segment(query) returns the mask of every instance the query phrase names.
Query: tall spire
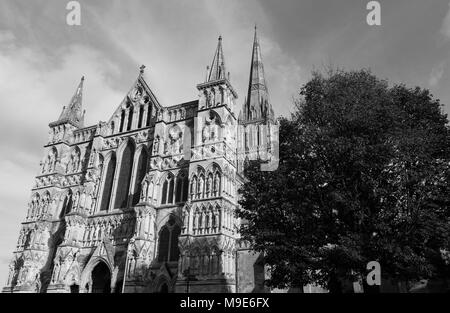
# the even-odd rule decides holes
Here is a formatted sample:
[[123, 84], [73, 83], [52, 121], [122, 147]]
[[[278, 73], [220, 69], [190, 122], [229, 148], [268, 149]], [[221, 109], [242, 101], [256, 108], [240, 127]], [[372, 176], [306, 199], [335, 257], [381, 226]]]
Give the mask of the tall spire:
[[57, 122], [60, 123], [64, 123], [68, 122], [73, 124], [78, 127], [82, 127], [84, 123], [84, 113], [82, 110], [82, 96], [83, 90], [84, 76], [83, 76], [68, 106], [64, 107], [62, 112]]
[[222, 48], [222, 36], [219, 36], [217, 48], [214, 56], [213, 61], [208, 73], [206, 82], [208, 82], [227, 78], [227, 73], [226, 73], [224, 56]]
[[257, 34], [257, 28], [255, 24], [254, 39], [252, 51], [252, 60], [250, 72], [250, 81], [249, 92], [253, 86], [260, 88], [258, 89], [266, 90], [266, 84], [265, 80], [264, 69], [262, 61], [261, 50]]
[[261, 50], [257, 33], [257, 28], [255, 23], [254, 38], [252, 52], [252, 59], [250, 69], [249, 87], [248, 88], [247, 100], [244, 105], [243, 119], [247, 121], [263, 119], [273, 119], [273, 110], [269, 101], [269, 98], [267, 86], [265, 78], [263, 62], [262, 61]]

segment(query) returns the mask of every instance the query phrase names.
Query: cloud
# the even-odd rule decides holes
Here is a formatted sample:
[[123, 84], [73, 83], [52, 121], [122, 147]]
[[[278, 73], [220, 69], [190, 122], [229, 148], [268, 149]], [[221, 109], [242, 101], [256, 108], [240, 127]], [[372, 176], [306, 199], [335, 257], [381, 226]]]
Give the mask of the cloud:
[[[152, 5], [152, 9], [147, 12], [146, 18], [142, 18], [142, 10], [139, 5], [123, 7], [114, 5], [102, 10], [95, 7], [87, 7], [87, 13], [97, 25], [93, 27], [101, 33], [103, 39], [120, 51], [137, 69], [140, 64], [147, 65], [145, 77], [161, 104], [167, 106], [196, 99], [198, 94], [195, 86], [203, 80], [206, 66], [212, 61], [219, 34], [223, 36], [223, 46], [227, 69], [231, 74], [231, 82], [238, 93], [237, 108], [240, 109], [247, 93], [253, 38], [253, 27], [257, 22], [269, 89], [274, 99], [282, 99], [273, 105], [276, 113], [287, 113], [291, 105], [291, 94], [299, 87], [302, 69], [295, 59], [288, 55], [271, 35], [270, 20], [258, 1], [227, 1], [207, 0], [189, 3], [180, 8], [180, 1], [168, 0]], [[185, 29], [178, 25], [181, 20], [190, 27]], [[126, 15], [128, 19], [119, 19], [120, 15]]]
[[263, 60], [268, 88], [272, 99], [282, 99], [286, 102], [278, 103], [271, 103], [277, 114], [286, 114], [292, 107], [292, 97], [296, 95], [299, 90], [300, 85], [305, 82], [309, 74], [296, 59], [290, 57], [277, 42], [266, 36], [259, 34], [261, 48], [264, 55]]
[[446, 64], [444, 61], [437, 66], [432, 69], [429, 79], [429, 83], [430, 87], [434, 87], [438, 85], [443, 76]]
[[11, 43], [15, 38], [14, 34], [11, 31], [7, 30], [0, 30], [0, 44]]

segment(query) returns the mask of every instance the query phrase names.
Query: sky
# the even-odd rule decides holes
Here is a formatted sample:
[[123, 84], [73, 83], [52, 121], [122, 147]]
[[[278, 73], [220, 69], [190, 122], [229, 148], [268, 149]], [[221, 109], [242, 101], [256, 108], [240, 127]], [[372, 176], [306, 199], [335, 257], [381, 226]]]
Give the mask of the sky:
[[82, 76], [87, 77], [84, 84], [83, 105], [86, 110], [85, 126], [108, 120], [138, 76], [140, 64], [146, 64], [145, 79], [162, 105], [167, 106], [197, 99], [197, 84], [203, 82], [207, 65], [211, 64], [219, 35], [223, 36], [223, 47], [227, 69], [231, 74], [231, 82], [238, 93], [238, 108], [243, 104], [248, 84], [254, 27], [257, 24], [270, 99], [276, 115], [288, 116], [293, 108], [293, 100], [302, 85], [310, 79], [312, 70], [322, 70], [330, 65], [348, 70], [369, 68], [378, 76], [391, 82], [427, 88], [444, 104], [443, 111], [450, 114], [450, 47], [450, 0], [381, 0], [381, 26], [369, 26], [366, 21], [368, 1], [364, 0], [162, 0], [89, 0], [81, 1], [81, 26], [69, 26], [66, 22], [68, 0], [0, 0], [0, 177], [0, 289], [6, 282], [8, 268], [17, 240], [21, 223], [25, 217], [32, 186], [44, 153], [50, 122], [57, 120], [64, 106], [68, 104]]

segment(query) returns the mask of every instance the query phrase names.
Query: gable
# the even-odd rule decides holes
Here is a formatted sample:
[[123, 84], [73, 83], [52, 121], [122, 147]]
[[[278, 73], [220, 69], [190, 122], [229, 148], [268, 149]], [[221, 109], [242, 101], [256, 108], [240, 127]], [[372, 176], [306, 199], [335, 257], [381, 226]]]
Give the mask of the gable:
[[124, 110], [131, 107], [149, 106], [149, 109], [151, 109], [152, 115], [155, 115], [162, 107], [154, 94], [144, 79], [142, 75], [140, 75], [125, 96], [108, 121], [108, 123], [115, 121], [120, 120], [123, 109]]

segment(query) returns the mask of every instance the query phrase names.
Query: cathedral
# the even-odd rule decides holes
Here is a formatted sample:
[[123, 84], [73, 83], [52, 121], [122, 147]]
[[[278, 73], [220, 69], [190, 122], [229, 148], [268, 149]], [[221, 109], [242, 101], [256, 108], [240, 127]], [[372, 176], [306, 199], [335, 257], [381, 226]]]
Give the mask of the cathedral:
[[248, 92], [238, 109], [238, 96], [230, 80], [230, 74], [226, 69], [221, 36], [218, 41], [211, 65], [207, 67], [205, 79], [197, 85], [198, 99], [170, 106], [162, 106], [144, 78], [145, 65], [141, 67], [137, 78], [127, 94], [106, 122], [85, 126], [82, 100], [84, 76], [79, 84], [74, 95], [57, 120], [49, 124], [49, 136], [31, 194], [3, 292], [14, 293], [57, 293], [202, 292], [264, 292], [265, 271], [261, 256], [253, 251], [248, 243], [240, 239], [239, 230], [242, 221], [234, 215], [239, 201], [238, 189], [245, 180], [243, 169], [248, 159], [269, 162], [274, 158], [277, 141], [277, 125], [269, 98], [257, 33], [255, 29], [251, 58]]

